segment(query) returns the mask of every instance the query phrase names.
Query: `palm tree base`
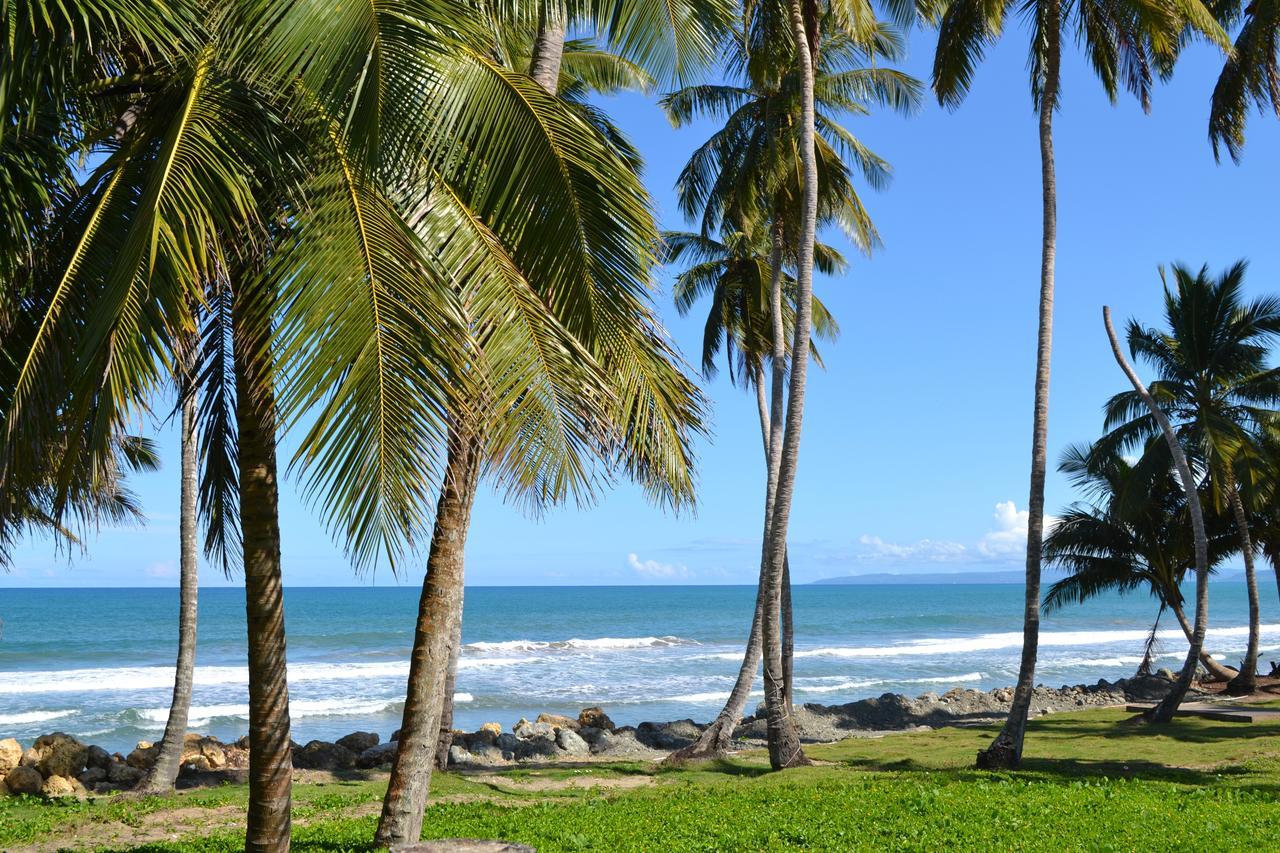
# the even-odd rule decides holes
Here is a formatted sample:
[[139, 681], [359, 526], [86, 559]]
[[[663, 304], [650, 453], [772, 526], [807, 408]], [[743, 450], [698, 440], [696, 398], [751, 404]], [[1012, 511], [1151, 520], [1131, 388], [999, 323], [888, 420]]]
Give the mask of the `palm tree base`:
[[1249, 695], [1256, 692], [1257, 687], [1256, 678], [1256, 674], [1241, 672], [1228, 682], [1224, 690], [1225, 694], [1231, 696], [1242, 696]]
[[1014, 744], [1002, 733], [987, 749], [978, 751], [975, 764], [978, 769], [991, 770], [1008, 770], [1017, 769], [1020, 763], [1020, 756]]

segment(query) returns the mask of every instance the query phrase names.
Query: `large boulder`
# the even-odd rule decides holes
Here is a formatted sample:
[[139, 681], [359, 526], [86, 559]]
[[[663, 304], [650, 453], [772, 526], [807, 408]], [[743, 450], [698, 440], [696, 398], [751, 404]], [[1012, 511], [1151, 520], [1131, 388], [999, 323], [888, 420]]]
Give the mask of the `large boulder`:
[[19, 766], [37, 768], [43, 755], [33, 747], [29, 747], [23, 751], [19, 761]]
[[522, 717], [514, 726], [512, 730], [516, 737], [523, 739], [538, 737], [554, 738], [555, 732], [555, 727], [549, 723], [540, 720], [533, 723]]
[[485, 722], [480, 728], [477, 733], [490, 733], [495, 739], [504, 732], [503, 731], [501, 724], [496, 722]]
[[448, 755], [448, 760], [449, 766], [469, 766], [475, 762], [475, 757], [464, 747], [455, 745], [450, 747]]
[[568, 729], [576, 732], [581, 726], [579, 721], [557, 714], [542, 713], [537, 717], [536, 722], [549, 724], [555, 729]]
[[107, 781], [108, 770], [99, 767], [90, 767], [77, 777], [82, 785], [92, 790], [96, 784]]
[[556, 757], [560, 752], [554, 734], [537, 734], [537, 735], [519, 740], [519, 745], [515, 753], [517, 758], [521, 760], [536, 760]]
[[636, 737], [641, 743], [654, 749], [669, 750], [678, 749], [691, 744], [701, 735], [701, 728], [689, 718], [668, 723], [643, 722], [636, 728]]
[[579, 713], [578, 722], [581, 727], [592, 727], [612, 732], [616, 727], [613, 722], [603, 710], [601, 707], [596, 706], [584, 709]]
[[336, 745], [344, 748], [358, 755], [380, 743], [380, 737], [377, 733], [369, 732], [354, 732], [337, 739]]
[[72, 778], [80, 773], [86, 766], [88, 746], [75, 738], [60, 731], [37, 738], [32, 748], [41, 755], [37, 767], [44, 777], [57, 776]]
[[557, 745], [568, 754], [574, 756], [583, 756], [590, 753], [590, 748], [586, 741], [574, 730], [567, 728], [561, 728], [558, 732], [556, 738]]
[[0, 741], [0, 777], [15, 767], [19, 766], [23, 754], [23, 750], [17, 739], [9, 738]]
[[293, 752], [293, 764], [295, 768], [332, 771], [350, 769], [356, 766], [358, 756], [350, 750], [334, 743], [314, 740]]
[[224, 745], [214, 737], [188, 733], [184, 738], [184, 744], [180, 764], [199, 771], [219, 770], [227, 766], [227, 758]]
[[107, 779], [111, 784], [123, 787], [131, 787], [142, 780], [146, 773], [145, 769], [124, 763], [113, 763], [107, 772]]
[[6, 783], [2, 777], [0, 777], [0, 798], [8, 796], [11, 793]]
[[111, 754], [104, 749], [95, 745], [88, 746], [86, 757], [86, 767], [100, 769], [104, 771], [108, 769], [113, 761]]
[[44, 796], [51, 799], [67, 797], [84, 797], [87, 792], [85, 786], [73, 778], [54, 774], [44, 780], [41, 791]]
[[6, 775], [4, 780], [7, 787], [12, 794], [40, 795], [44, 780], [38, 770], [32, 766], [20, 766], [11, 769]]
[[391, 764], [394, 760], [398, 749], [398, 741], [393, 740], [377, 745], [366, 750], [358, 756], [355, 763], [356, 767], [364, 769], [379, 767]]

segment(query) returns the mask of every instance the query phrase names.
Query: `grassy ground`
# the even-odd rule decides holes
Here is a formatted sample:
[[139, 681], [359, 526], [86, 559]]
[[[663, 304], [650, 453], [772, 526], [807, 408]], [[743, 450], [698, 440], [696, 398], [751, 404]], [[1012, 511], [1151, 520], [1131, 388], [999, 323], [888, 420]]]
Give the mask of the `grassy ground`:
[[[813, 747], [808, 752], [820, 765], [773, 775], [761, 754], [689, 769], [662, 770], [646, 764], [625, 763], [474, 774], [438, 774], [425, 824], [430, 837], [493, 837], [533, 844], [540, 850], [1034, 850], [1170, 850], [1206, 846], [1219, 850], [1274, 850], [1280, 817], [1280, 724], [1245, 725], [1182, 718], [1165, 727], [1147, 726], [1116, 709], [1049, 716], [1031, 723], [1024, 769], [1012, 774], [971, 771], [973, 756], [994, 734], [994, 729], [949, 729]], [[162, 799], [54, 804], [22, 799], [0, 800], [0, 849], [240, 850], [246, 789], [229, 786]], [[310, 851], [367, 850], [373, 834], [384, 778], [356, 778], [295, 785], [295, 849]]]

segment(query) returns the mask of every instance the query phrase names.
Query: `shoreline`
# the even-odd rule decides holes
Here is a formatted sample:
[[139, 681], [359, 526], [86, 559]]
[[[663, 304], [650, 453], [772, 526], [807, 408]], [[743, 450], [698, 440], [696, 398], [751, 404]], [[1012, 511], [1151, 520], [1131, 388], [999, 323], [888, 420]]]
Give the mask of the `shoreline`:
[[[618, 727], [599, 706], [585, 709], [575, 718], [543, 713], [533, 721], [521, 718], [507, 732], [499, 722], [486, 723], [474, 732], [455, 731], [449, 755], [449, 769], [496, 769], [553, 763], [631, 760], [658, 761], [694, 741], [708, 724], [686, 719]], [[985, 691], [957, 686], [940, 695], [931, 691], [912, 697], [895, 692], [834, 706], [808, 702], [796, 708], [795, 715], [802, 741], [811, 744], [938, 728], [988, 725], [1005, 719], [1014, 691], [1008, 687]], [[157, 748], [145, 740], [126, 755], [107, 751], [56, 731], [39, 737], [26, 749], [13, 738], [0, 740], [0, 794], [25, 793], [49, 797], [107, 795], [131, 789], [152, 765]], [[315, 740], [294, 745], [293, 761], [296, 774], [376, 772], [389, 768], [398, 747], [396, 731], [385, 742], [377, 732], [353, 732], [332, 742]], [[1159, 701], [1172, 683], [1166, 670], [1160, 674], [1056, 688], [1036, 686], [1031, 705], [1031, 717], [1089, 708], [1113, 707], [1136, 701]], [[208, 787], [247, 779], [248, 736], [228, 744], [208, 735], [187, 734], [178, 788]], [[765, 719], [759, 707], [734, 729], [735, 748], [756, 749], [765, 743]], [[1212, 695], [1193, 688], [1189, 701]]]

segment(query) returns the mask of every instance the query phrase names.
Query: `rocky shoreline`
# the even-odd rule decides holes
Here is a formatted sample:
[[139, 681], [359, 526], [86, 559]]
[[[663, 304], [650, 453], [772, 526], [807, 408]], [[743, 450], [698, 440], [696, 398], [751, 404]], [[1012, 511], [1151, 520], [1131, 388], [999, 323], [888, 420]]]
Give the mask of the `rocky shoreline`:
[[[450, 768], [497, 768], [528, 763], [616, 760], [660, 760], [674, 750], [691, 744], [706, 726], [689, 719], [618, 727], [600, 707], [584, 709], [576, 719], [543, 713], [534, 721], [520, 719], [508, 733], [497, 723], [487, 723], [475, 732], [455, 732], [449, 755]], [[55, 798], [110, 794], [134, 788], [154, 762], [158, 747], [144, 741], [127, 755], [109, 753], [62, 732], [41, 736], [25, 749], [14, 738], [0, 740], [0, 794], [28, 794]], [[945, 726], [981, 725], [1001, 720], [1007, 713], [1014, 692], [1010, 687], [984, 691], [956, 687], [943, 694], [926, 693], [914, 698], [893, 693], [836, 706], [808, 703], [795, 710], [802, 740], [812, 743]], [[1058, 688], [1036, 687], [1032, 703], [1032, 715], [1160, 700], [1172, 684], [1172, 673], [1164, 671], [1156, 675]], [[354, 732], [333, 742], [317, 741], [294, 745], [293, 760], [296, 770], [335, 773], [355, 773], [389, 767], [395, 756], [397, 731], [385, 743], [376, 732]], [[227, 744], [212, 737], [191, 733], [186, 738], [178, 787], [195, 787], [247, 779], [248, 737]], [[734, 737], [744, 749], [764, 743], [765, 722], [762, 708], [735, 728]]]

